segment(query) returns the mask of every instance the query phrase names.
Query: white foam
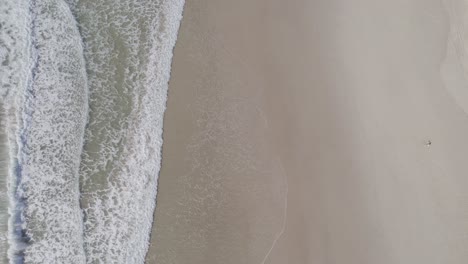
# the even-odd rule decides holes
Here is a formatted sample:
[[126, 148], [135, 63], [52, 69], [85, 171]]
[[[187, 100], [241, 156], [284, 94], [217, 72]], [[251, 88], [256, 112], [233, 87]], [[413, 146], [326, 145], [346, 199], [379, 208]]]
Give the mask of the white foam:
[[18, 95], [23, 93], [27, 85], [29, 72], [30, 60], [28, 30], [30, 24], [29, 7], [29, 1], [25, 0], [4, 0], [0, 6], [0, 23], [1, 27], [0, 34], [0, 97], [3, 102], [3, 107], [5, 112], [5, 116], [4, 122], [7, 138], [9, 157], [8, 168], [8, 183], [7, 181], [9, 203], [8, 208], [9, 217], [8, 224], [8, 258], [11, 263], [20, 263], [22, 260], [22, 249], [25, 247], [21, 240], [21, 221], [20, 217], [21, 209], [21, 203], [16, 199], [15, 192], [17, 185], [16, 169], [17, 159], [17, 143], [19, 111], [22, 97]]
[[8, 223], [9, 215], [8, 211], [9, 207], [8, 196], [7, 184], [9, 175], [8, 174], [8, 167], [9, 159], [7, 138], [5, 132], [6, 132], [5, 121], [5, 116], [4, 112], [3, 105], [0, 100], [0, 263], [8, 263], [7, 257], [8, 243], [7, 239], [8, 237]]
[[0, 98], [6, 103], [5, 108], [12, 107], [15, 96], [19, 91], [25, 87], [27, 80], [27, 69], [29, 57], [28, 46], [28, 29], [29, 23], [28, 0], [3, 0], [0, 6]]
[[89, 1], [72, 2], [84, 40], [90, 91], [90, 106], [92, 110], [86, 134], [86, 141], [81, 170], [82, 202], [85, 218], [85, 249], [88, 263], [144, 263], [152, 224], [157, 188], [157, 178], [160, 169], [163, 119], [172, 55], [182, 14], [184, 0], [148, 1]]
[[[18, 90], [13, 96], [7, 91], [4, 96], [16, 101], [13, 112], [18, 113], [17, 128], [11, 130], [15, 135], [17, 151], [11, 153], [17, 158], [12, 162], [11, 179], [11, 190], [10, 245], [11, 249], [9, 254], [11, 262], [44, 263], [85, 263], [82, 235], [82, 216], [79, 206], [78, 171], [84, 131], [87, 115], [87, 87], [81, 39], [73, 17], [67, 5], [61, 0], [45, 0], [39, 1], [21, 2], [21, 7], [25, 20], [21, 26], [30, 30], [20, 36], [27, 39], [21, 47], [29, 57], [18, 63], [23, 71], [22, 78], [29, 82], [13, 87]], [[17, 19], [10, 17], [9, 22]], [[12, 83], [10, 78], [7, 83]]]
[[[4, 0], [0, 6], [0, 22], [3, 28], [0, 32], [0, 61], [7, 62], [0, 66], [0, 94], [5, 104], [10, 159], [9, 174], [10, 213], [9, 230], [9, 263], [143, 263], [147, 249], [153, 218], [161, 158], [162, 126], [172, 56], [184, 4], [184, 0], [136, 1], [123, 1], [66, 0], [82, 24], [80, 28], [85, 40], [86, 65], [90, 76], [87, 84], [80, 34], [68, 7], [60, 0]], [[87, 86], [90, 90], [89, 102], [92, 108], [88, 129], [84, 132], [87, 110]], [[78, 173], [80, 174], [84, 220], [84, 230], [79, 206]], [[80, 166], [80, 156], [84, 133], [86, 142]]]

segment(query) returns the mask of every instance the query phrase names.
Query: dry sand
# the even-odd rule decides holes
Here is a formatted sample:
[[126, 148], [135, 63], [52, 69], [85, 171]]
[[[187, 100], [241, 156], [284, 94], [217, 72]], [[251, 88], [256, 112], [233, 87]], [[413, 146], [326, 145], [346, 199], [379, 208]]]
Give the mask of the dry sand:
[[174, 58], [164, 130], [163, 159], [153, 233], [147, 262], [162, 264], [225, 264], [230, 263], [309, 264], [415, 264], [468, 263], [468, 100], [464, 44], [465, 4], [460, 0], [385, 0], [290, 0], [207, 0], [187, 1]]

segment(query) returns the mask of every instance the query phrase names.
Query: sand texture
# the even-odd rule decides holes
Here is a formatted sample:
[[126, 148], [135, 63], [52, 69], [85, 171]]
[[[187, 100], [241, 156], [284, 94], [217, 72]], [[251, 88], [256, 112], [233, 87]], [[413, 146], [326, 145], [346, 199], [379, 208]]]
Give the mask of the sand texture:
[[292, 0], [287, 2], [278, 0], [206, 0], [186, 2], [184, 16], [174, 54], [167, 109], [165, 116], [163, 154], [155, 219], [147, 263], [170, 264], [262, 264], [468, 264], [468, 64], [465, 39], [468, 5], [460, 0], [376, 0]]

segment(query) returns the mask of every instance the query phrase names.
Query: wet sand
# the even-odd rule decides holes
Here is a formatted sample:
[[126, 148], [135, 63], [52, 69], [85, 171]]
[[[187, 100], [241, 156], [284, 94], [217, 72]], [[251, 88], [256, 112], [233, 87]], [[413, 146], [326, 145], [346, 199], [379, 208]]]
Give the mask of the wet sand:
[[164, 129], [163, 157], [155, 219], [147, 263], [170, 264], [267, 263], [271, 264], [334, 263], [338, 264], [451, 263], [461, 264], [468, 262], [468, 179], [465, 174], [468, 170], [468, 120], [464, 105], [468, 105], [466, 67], [459, 50], [465, 45], [457, 33], [464, 33], [461, 0], [440, 1], [296, 0], [285, 3], [279, 0], [206, 1], [187, 1], [174, 57]]
[[[284, 224], [286, 183], [279, 156], [269, 137], [270, 130], [265, 111], [266, 103], [263, 91], [266, 84], [264, 76], [258, 76], [256, 70], [263, 67], [256, 56], [249, 58], [249, 53], [254, 54], [262, 45], [257, 43], [258, 47], [252, 49], [250, 40], [255, 37], [255, 31], [243, 36], [231, 35], [226, 31], [235, 32], [239, 24], [231, 24], [242, 9], [230, 14], [229, 9], [241, 7], [231, 3], [206, 2], [186, 2], [185, 14], [175, 51], [164, 126], [163, 162], [159, 182], [156, 217], [148, 263], [260, 263]], [[241, 26], [247, 29], [251, 21], [243, 19]], [[227, 7], [224, 13], [218, 13], [218, 7]], [[252, 11], [249, 18], [255, 19], [256, 13]], [[219, 16], [232, 16], [225, 20]], [[213, 16], [207, 20], [206, 15]], [[219, 23], [212, 22], [219, 19]]]

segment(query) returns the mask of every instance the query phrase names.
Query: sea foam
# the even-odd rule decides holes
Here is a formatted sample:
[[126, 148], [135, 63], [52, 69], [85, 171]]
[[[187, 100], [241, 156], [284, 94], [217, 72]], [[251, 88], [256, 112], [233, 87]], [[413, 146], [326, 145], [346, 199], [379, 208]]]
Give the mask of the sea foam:
[[19, 119], [22, 102], [22, 96], [29, 81], [30, 59], [30, 54], [29, 29], [30, 23], [29, 0], [4, 0], [0, 6], [0, 94], [1, 106], [3, 111], [2, 128], [6, 137], [5, 142], [2, 142], [3, 147], [8, 147], [3, 151], [8, 152], [8, 161], [0, 168], [7, 174], [6, 178], [8, 202], [2, 205], [2, 209], [8, 207], [8, 219], [7, 224], [8, 230], [7, 239], [8, 245], [2, 244], [1, 248], [2, 250], [1, 254], [3, 259], [6, 251], [10, 263], [21, 263], [23, 260], [23, 250], [25, 246], [21, 239], [22, 223], [21, 219], [22, 203], [17, 199], [16, 190], [18, 179], [16, 172], [17, 164]]
[[8, 173], [9, 161], [8, 145], [6, 135], [5, 117], [3, 105], [0, 101], [0, 263], [7, 263], [8, 261], [7, 257], [8, 245], [7, 241], [8, 235], [8, 221], [9, 217], [8, 210], [9, 208], [7, 184], [9, 175]]
[[69, 2], [77, 18], [84, 41], [90, 93], [90, 114], [85, 136], [85, 142], [80, 173], [82, 197], [81, 204], [84, 214], [84, 241], [87, 263], [143, 263], [147, 249], [151, 228], [157, 188], [157, 179], [160, 167], [161, 157], [163, 115], [165, 108], [171, 61], [184, 2], [179, 0], [146, 1], [82, 0], [75, 2]]
[[[0, 205], [9, 208], [8, 235], [8, 258], [11, 263], [143, 263], [148, 246], [157, 189], [157, 179], [161, 163], [162, 126], [172, 55], [184, 4], [183, 0], [138, 1], [50, 0], [4, 0], [0, 6], [0, 95], [4, 111], [4, 125], [8, 148], [8, 162], [1, 169], [7, 170], [8, 205]], [[0, 222], [5, 214], [0, 211]]]
[[[12, 134], [16, 147], [11, 146], [11, 152], [14, 157], [10, 174], [11, 205], [10, 210], [10, 262], [43, 263], [84, 263], [82, 216], [79, 204], [78, 171], [83, 142], [84, 128], [87, 118], [87, 82], [81, 40], [76, 23], [66, 3], [61, 0], [43, 0], [11, 3], [12, 9], [21, 10], [21, 17], [10, 17], [6, 20], [10, 22], [19, 20], [22, 24], [16, 34], [21, 42], [11, 44], [7, 58], [15, 59], [22, 74], [17, 78], [13, 72], [5, 83], [12, 86], [2, 90], [2, 95], [12, 106], [16, 120]], [[28, 57], [20, 56], [21, 52], [26, 53]]]

